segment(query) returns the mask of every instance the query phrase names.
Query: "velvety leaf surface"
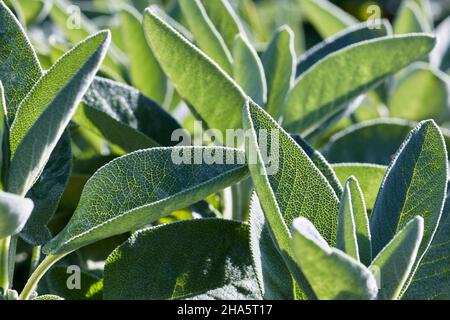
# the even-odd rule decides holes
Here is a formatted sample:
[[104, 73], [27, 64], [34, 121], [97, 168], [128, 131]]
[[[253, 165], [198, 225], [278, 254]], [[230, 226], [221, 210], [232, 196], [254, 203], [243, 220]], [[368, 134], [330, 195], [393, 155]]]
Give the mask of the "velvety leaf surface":
[[250, 251], [248, 241], [248, 226], [242, 223], [217, 219], [201, 219], [169, 224], [141, 231], [132, 236], [129, 240], [115, 250], [108, 259], [105, 268], [104, 299], [113, 299], [139, 300], [148, 299], [217, 299], [224, 300], [231, 299], [236, 300], [259, 299], [260, 295], [250, 257]]
[[142, 16], [132, 8], [126, 8], [120, 13], [121, 21], [121, 29], [123, 40], [125, 47], [125, 52], [129, 58], [129, 71], [132, 85], [144, 94], [158, 103], [158, 104], [163, 105], [165, 101], [167, 93], [167, 80], [162, 70], [147, 43], [144, 32], [142, 28]]
[[422, 32], [429, 32], [428, 22], [422, 11], [420, 7], [417, 2], [411, 1], [403, 1], [395, 20], [394, 25], [394, 30], [395, 34], [402, 34]]
[[247, 39], [245, 39], [243, 35], [238, 35], [235, 40], [232, 53], [233, 53], [234, 62], [233, 67], [233, 76], [235, 80], [241, 87], [249, 97], [251, 97], [258, 105], [265, 105], [267, 98], [267, 87], [266, 78], [262, 64], [257, 53]]
[[51, 240], [52, 236], [47, 226], [57, 209], [60, 200], [65, 189], [72, 170], [72, 162], [71, 141], [69, 133], [66, 131], [62, 136], [51, 155], [47, 164], [42, 173], [27, 195], [34, 203], [34, 209], [28, 221], [20, 235], [22, 239], [34, 245], [43, 245]]
[[229, 50], [224, 40], [208, 16], [207, 13], [200, 0], [180, 0], [179, 3], [185, 18], [194, 37], [196, 42], [201, 50], [219, 65], [223, 70], [229, 74], [232, 74], [232, 67], [233, 59]]
[[0, 4], [0, 78], [5, 89], [5, 96], [8, 109], [8, 118], [11, 124], [20, 103], [33, 86], [39, 80], [42, 71], [36, 55], [22, 27], [11, 11], [7, 7], [3, 1]]
[[[362, 210], [358, 211], [361, 207], [361, 203], [357, 202], [356, 194], [352, 194], [350, 187], [350, 184], [355, 182], [354, 178], [350, 177], [346, 182], [340, 202], [339, 218], [338, 222], [336, 248], [344, 252], [355, 260], [360, 261], [359, 250], [359, 245], [357, 235], [356, 214], [365, 215], [365, 212], [361, 213]], [[368, 229], [368, 220], [366, 217], [365, 229], [366, 236], [369, 234]], [[367, 236], [365, 240], [369, 240]], [[357, 208], [359, 204], [360, 208]]]
[[[134, 230], [165, 216], [174, 211], [182, 209], [205, 198], [211, 194], [237, 182], [246, 177], [247, 171], [245, 164], [226, 164], [230, 158], [240, 161], [244, 160], [244, 154], [234, 149], [198, 147], [178, 147], [176, 148], [156, 148], [138, 151], [114, 160], [95, 173], [85, 186], [76, 212], [64, 230], [44, 248], [45, 252], [54, 254], [68, 252], [99, 240], [130, 231]], [[216, 159], [224, 164], [208, 164], [204, 162], [196, 164], [197, 159], [203, 155], [208, 159]]]
[[232, 48], [234, 43], [235, 36], [239, 34], [244, 34], [244, 29], [235, 12], [228, 0], [216, 0], [212, 1], [208, 0], [202, 0], [202, 3], [205, 8], [208, 15], [214, 25], [224, 40], [228, 48]]
[[352, 25], [357, 23], [356, 19], [344, 11], [327, 0], [302, 0], [300, 2], [301, 6], [305, 13], [309, 22], [314, 26], [323, 38], [327, 38], [334, 35]]
[[364, 93], [390, 75], [422, 57], [434, 47], [435, 39], [427, 35], [410, 35], [406, 36], [384, 37], [362, 42], [333, 53], [318, 63], [298, 78], [286, 101], [285, 114], [285, 125], [291, 132], [302, 133], [310, 131], [343, 109], [348, 102]]
[[[417, 125], [417, 123], [398, 119], [376, 119], [378, 120], [369, 121], [354, 125], [338, 133], [331, 138], [329, 142], [322, 150], [325, 157], [332, 163], [348, 162], [369, 163], [384, 165], [388, 165], [392, 160], [395, 154], [412, 129]], [[444, 138], [446, 145], [450, 147], [450, 136], [448, 130], [443, 130]]]
[[437, 70], [434, 70], [424, 65], [419, 65], [406, 74], [400, 81], [393, 91], [389, 98], [388, 105], [390, 112], [390, 116], [410, 120], [419, 121], [423, 119], [434, 119], [437, 123], [442, 123], [449, 119], [450, 111], [450, 77], [447, 75]]
[[192, 45], [170, 26], [157, 16], [153, 9], [148, 9], [145, 14], [144, 21], [144, 30], [154, 53], [166, 74], [170, 78], [181, 97], [189, 103], [210, 128], [218, 129], [225, 134], [226, 129], [241, 128], [242, 124], [242, 108], [245, 102], [246, 95], [231, 78], [202, 52]]
[[[326, 179], [298, 144], [261, 108], [249, 101], [244, 114], [244, 128], [253, 130], [247, 150], [247, 160], [252, 178], [268, 223], [281, 252], [297, 280], [301, 282], [301, 276], [292, 264], [292, 254], [290, 244], [291, 236], [288, 227], [296, 217], [303, 216], [310, 218], [330, 243], [335, 244], [339, 201], [334, 191]], [[307, 291], [309, 286], [305, 283], [299, 283], [302, 290]]]
[[[77, 7], [73, 7], [71, 2], [64, 0], [53, 0], [53, 4], [49, 13], [51, 20], [59, 27], [70, 42], [74, 44], [78, 43], [92, 34], [98, 31], [96, 25], [86, 17], [83, 13], [78, 11]], [[120, 55], [114, 45], [110, 46], [108, 54], [105, 58], [101, 67], [101, 70], [110, 77], [118, 81], [123, 80], [122, 72], [119, 59], [121, 60]]]
[[450, 249], [450, 197], [447, 197], [438, 229], [432, 242], [425, 256], [419, 265], [408, 289], [402, 298], [409, 300], [446, 300], [450, 299], [450, 271], [449, 264], [450, 258], [448, 253]]
[[262, 56], [262, 61], [267, 79], [268, 95], [268, 99], [266, 107], [267, 112], [273, 117], [277, 119], [281, 116], [284, 103], [288, 92], [294, 83], [296, 55], [294, 45], [294, 35], [292, 30], [288, 26], [284, 26], [276, 30], [268, 46]]
[[322, 300], [354, 300], [358, 299], [369, 300], [375, 299], [377, 294], [378, 289], [375, 279], [369, 270], [357, 261], [353, 259], [339, 250], [331, 248], [323, 238], [311, 222], [305, 218], [301, 217], [294, 220], [292, 233], [293, 233], [292, 245], [297, 262], [306, 276], [318, 298]]
[[355, 44], [359, 42], [386, 36], [391, 32], [391, 27], [388, 21], [382, 20], [380, 24], [374, 26], [367, 23], [363, 23], [354, 25], [321, 42], [300, 56], [296, 68], [296, 77], [300, 76], [301, 74], [305, 72], [315, 64], [327, 56], [348, 46]]
[[8, 182], [8, 188], [11, 192], [24, 195], [33, 185], [45, 166], [52, 152], [64, 131], [82, 97], [88, 88], [107, 50], [110, 40], [110, 32], [100, 32], [88, 38], [66, 54], [40, 79], [20, 105], [11, 128], [10, 141], [12, 159]]
[[336, 175], [332, 167], [320, 152], [316, 150], [307, 142], [298, 135], [291, 135], [292, 139], [300, 146], [314, 164], [320, 171], [325, 178], [326, 178], [338, 197], [340, 197], [343, 191], [342, 185], [345, 184], [345, 179], [341, 185], [341, 183]]
[[344, 163], [340, 164], [331, 165], [339, 181], [344, 185], [349, 176], [354, 176], [358, 180], [366, 205], [366, 209], [370, 211], [372, 210], [380, 187], [384, 176], [386, 172], [387, 167], [376, 165], [369, 164], [351, 163]]
[[180, 128], [179, 124], [164, 110], [154, 102], [135, 89], [126, 85], [106, 79], [96, 77], [83, 98], [83, 102], [78, 109], [74, 116], [73, 120], [80, 126], [91, 131], [127, 151], [135, 151], [141, 149], [162, 145], [167, 146], [175, 144], [171, 139], [173, 131]]
[[394, 236], [400, 230], [415, 216], [420, 216], [424, 218], [424, 236], [419, 251], [416, 266], [419, 263], [431, 242], [438, 226], [447, 189], [447, 151], [441, 132], [433, 121], [423, 121], [410, 134], [395, 157], [385, 176], [376, 201], [370, 223], [372, 236], [372, 247], [374, 255], [378, 254], [383, 248]]
[[23, 198], [11, 193], [0, 191], [0, 239], [19, 233], [23, 228], [25, 224], [30, 216], [33, 209], [33, 201], [27, 198]]
[[290, 272], [285, 263], [282, 256], [279, 252], [273, 239], [258, 198], [255, 193], [252, 197], [250, 207], [250, 246], [252, 257], [257, 279], [264, 299], [269, 300], [290, 300], [294, 299], [294, 282]]
[[387, 244], [374, 260], [369, 268], [379, 277], [380, 285], [379, 298], [387, 300], [398, 299], [402, 289], [413, 267], [423, 235], [424, 229], [424, 223], [423, 218], [418, 216], [407, 223], [403, 229]]

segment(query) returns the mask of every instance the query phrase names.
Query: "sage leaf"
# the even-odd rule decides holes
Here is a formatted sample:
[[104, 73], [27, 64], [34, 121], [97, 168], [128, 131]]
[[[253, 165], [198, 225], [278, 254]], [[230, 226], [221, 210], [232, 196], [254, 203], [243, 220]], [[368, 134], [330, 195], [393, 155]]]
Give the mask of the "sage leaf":
[[19, 233], [22, 229], [30, 216], [33, 209], [33, 201], [27, 198], [23, 198], [14, 194], [9, 193], [0, 191], [0, 239]]
[[[285, 109], [285, 125], [291, 132], [300, 133], [306, 133], [311, 131], [329, 118], [343, 109], [348, 102], [369, 90], [390, 75], [422, 57], [432, 49], [435, 43], [435, 39], [427, 35], [406, 35], [408, 36], [384, 37], [363, 42], [338, 51], [322, 60], [299, 77], [287, 98]], [[347, 70], [342, 77], [335, 77], [336, 72], [343, 69]]]
[[398, 299], [402, 289], [412, 269], [417, 256], [420, 244], [423, 236], [424, 228], [424, 221], [422, 217], [417, 216], [405, 225], [405, 226], [383, 249], [373, 261], [370, 268], [374, 274], [379, 277], [380, 285], [379, 298], [389, 300]]
[[[96, 25], [89, 20], [81, 11], [80, 7], [74, 7], [68, 0], [53, 0], [49, 15], [53, 22], [59, 27], [70, 42], [74, 44], [79, 43], [90, 35], [95, 33], [98, 31]], [[117, 49], [114, 45], [110, 45], [108, 54], [105, 57], [101, 69], [105, 74], [118, 81], [122, 81], [123, 79], [121, 63], [123, 59]]]
[[423, 257], [432, 240], [440, 220], [447, 189], [447, 151], [441, 132], [434, 122], [431, 120], [422, 122], [413, 130], [399, 150], [388, 169], [377, 197], [370, 223], [372, 238], [372, 248], [374, 255], [378, 254], [401, 229], [415, 216], [420, 216], [424, 218], [424, 236], [419, 251], [417, 260], [414, 269]]
[[390, 116], [409, 120], [418, 121], [425, 119], [432, 119], [441, 124], [450, 118], [450, 77], [442, 72], [430, 68], [422, 64], [416, 66], [411, 70], [402, 78], [394, 89], [389, 98], [388, 105], [390, 112]]
[[327, 0], [300, 0], [301, 7], [304, 11], [309, 22], [314, 25], [314, 26], [323, 38], [327, 38], [334, 35], [352, 25], [357, 23], [356, 19], [344, 11]]
[[8, 8], [3, 1], [0, 4], [0, 63], [0, 78], [4, 87], [6, 103], [8, 110], [8, 119], [11, 124], [20, 103], [38, 80], [41, 76], [41, 68], [36, 55], [22, 27], [19, 22]]
[[[329, 142], [322, 150], [323, 154], [331, 163], [350, 162], [379, 164], [382, 165], [388, 165], [399, 148], [410, 132], [417, 124], [416, 122], [387, 118], [385, 119], [377, 119], [363, 122], [347, 128], [331, 137]], [[447, 146], [450, 146], [450, 136], [448, 131], [443, 129], [444, 140]], [[341, 151], [346, 149], [346, 153]]]
[[[251, 130], [250, 142], [246, 149], [248, 165], [253, 181], [268, 223], [282, 255], [294, 275], [300, 287], [306, 294], [309, 289], [307, 284], [302, 282], [302, 277], [292, 264], [293, 258], [290, 245], [291, 237], [288, 227], [297, 216], [304, 216], [312, 219], [330, 243], [335, 244], [339, 201], [334, 191], [326, 179], [298, 144], [263, 110], [249, 100], [245, 108], [244, 117], [244, 128]], [[318, 207], [315, 203], [323, 203]]]
[[232, 48], [234, 44], [234, 40], [237, 35], [240, 34], [244, 35], [244, 28], [241, 23], [237, 15], [232, 6], [228, 0], [216, 0], [212, 1], [208, 0], [202, 0], [202, 3], [209, 17], [216, 28], [223, 38], [228, 48]]
[[100, 32], [88, 38], [66, 54], [40, 79], [20, 105], [11, 128], [10, 138], [11, 154], [12, 159], [8, 182], [8, 188], [11, 192], [24, 195], [33, 185], [41, 173], [58, 141], [66, 127], [99, 67], [108, 47], [110, 40], [110, 32]]
[[395, 34], [402, 34], [424, 32], [430, 32], [427, 19], [424, 15], [418, 3], [409, 0], [407, 1], [403, 1], [399, 9], [399, 11], [394, 23], [394, 30]]
[[154, 53], [168, 77], [173, 83], [180, 96], [190, 104], [204, 121], [208, 127], [220, 130], [225, 135], [227, 129], [236, 129], [242, 127], [242, 107], [245, 103], [246, 95], [231, 78], [202, 52], [192, 45], [171, 27], [156, 15], [153, 8], [146, 10], [144, 21], [144, 30]]
[[[300, 146], [314, 164], [320, 171], [327, 180], [335, 192], [338, 197], [341, 197], [343, 190], [342, 186], [335, 173], [332, 167], [321, 153], [313, 148], [312, 146], [298, 135], [291, 135], [292, 139]], [[345, 180], [344, 182], [342, 184], [345, 184]]]
[[126, 242], [115, 250], [109, 257], [106, 263], [104, 285], [104, 299], [125, 299], [141, 300], [148, 299], [214, 299], [225, 300], [260, 299], [260, 293], [254, 277], [253, 267], [251, 261], [248, 240], [248, 226], [242, 223], [217, 219], [200, 219], [169, 224], [144, 230], [136, 233]]
[[294, 282], [290, 272], [283, 260], [283, 258], [279, 252], [272, 236], [259, 200], [256, 194], [253, 194], [250, 205], [250, 217], [249, 221], [250, 229], [250, 247], [257, 280], [262, 293], [263, 298], [267, 300], [292, 300], [295, 298], [294, 293]]
[[315, 64], [329, 55], [346, 47], [360, 42], [386, 36], [392, 33], [392, 28], [387, 20], [382, 20], [374, 25], [367, 23], [362, 23], [351, 26], [331, 37], [326, 39], [310, 49], [301, 56], [297, 63], [296, 70], [296, 77], [298, 77], [309, 69]]
[[378, 289], [375, 278], [367, 268], [341, 251], [330, 247], [310, 221], [305, 218], [301, 217], [294, 220], [292, 233], [293, 235], [292, 244], [297, 262], [306, 276], [314, 291], [318, 298], [322, 300], [342, 300], [352, 299], [371, 300], [376, 298]]
[[[355, 192], [351, 190], [351, 184], [355, 188], [357, 188], [357, 182], [354, 177], [350, 177], [345, 184], [344, 191], [341, 198], [337, 234], [337, 241], [336, 248], [341, 250], [351, 257], [360, 262], [359, 249], [359, 243], [357, 235], [356, 215], [362, 216], [365, 218], [357, 220], [359, 223], [363, 222], [364, 232], [367, 237], [363, 240], [366, 240], [366, 251], [367, 249], [367, 240], [369, 240], [368, 231], [369, 227], [368, 224], [368, 220], [366, 216], [365, 207], [364, 203], [361, 204], [361, 198], [357, 198], [358, 196]], [[361, 227], [360, 223], [357, 227]], [[371, 257], [369, 255], [369, 263]], [[370, 247], [370, 240], [369, 242], [369, 249]]]
[[48, 227], [49, 223], [57, 209], [61, 198], [67, 185], [72, 169], [72, 156], [70, 135], [66, 129], [53, 151], [42, 173], [36, 182], [26, 196], [34, 201], [34, 208], [32, 213], [20, 235], [25, 241], [36, 246], [43, 245], [52, 239], [52, 235]]
[[173, 145], [177, 142], [171, 140], [172, 134], [175, 130], [180, 129], [180, 125], [164, 110], [154, 102], [132, 87], [107, 79], [96, 77], [91, 84], [73, 118], [73, 121], [81, 127], [90, 131], [129, 152], [156, 146], [168, 146]]
[[226, 45], [224, 40], [211, 21], [206, 12], [200, 0], [180, 0], [179, 2], [184, 16], [186, 19], [190, 29], [200, 49], [220, 66], [223, 70], [231, 75], [233, 59], [229, 50]]
[[447, 196], [440, 223], [433, 240], [424, 258], [420, 263], [416, 272], [410, 284], [402, 298], [408, 300], [446, 300], [450, 299], [450, 273], [448, 269], [448, 263], [449, 259], [448, 252], [450, 244], [450, 198]]
[[160, 105], [164, 105], [168, 91], [168, 85], [167, 80], [158, 62], [154, 56], [146, 41], [144, 32], [142, 28], [142, 16], [132, 8], [122, 9], [120, 14], [121, 20], [121, 28], [123, 40], [125, 47], [125, 52], [129, 58], [129, 71], [132, 85], [145, 95], [155, 101]]
[[250, 97], [259, 105], [265, 105], [267, 98], [267, 85], [264, 70], [261, 62], [256, 51], [244, 36], [238, 35], [235, 40], [233, 51], [233, 57], [235, 61], [233, 65], [233, 76], [235, 80], [247, 94]]
[[341, 163], [332, 165], [333, 170], [341, 184], [345, 184], [348, 177], [353, 175], [359, 183], [358, 184], [362, 193], [362, 197], [365, 201], [366, 207], [368, 213], [372, 211], [379, 190], [385, 174], [387, 167], [366, 163]]
[[[240, 181], [246, 177], [248, 173], [245, 165], [236, 163], [245, 163], [245, 157], [244, 153], [234, 149], [206, 147], [176, 147], [174, 148], [156, 148], [138, 151], [116, 159], [103, 167], [92, 176], [85, 186], [78, 206], [72, 218], [64, 230], [43, 248], [46, 253], [56, 254], [69, 252], [91, 243], [136, 229], [165, 216], [174, 211], [182, 209], [203, 199], [213, 193]], [[197, 164], [196, 159], [204, 154], [205, 158], [211, 157], [224, 164]], [[228, 159], [234, 159], [234, 164], [226, 164]]]
[[283, 111], [282, 109], [288, 92], [291, 88], [294, 82], [295, 73], [294, 72], [296, 57], [294, 45], [294, 35], [289, 26], [283, 26], [276, 30], [271, 41], [262, 56], [262, 61], [267, 79], [268, 95], [268, 99], [266, 107], [267, 112], [273, 117], [278, 120]]

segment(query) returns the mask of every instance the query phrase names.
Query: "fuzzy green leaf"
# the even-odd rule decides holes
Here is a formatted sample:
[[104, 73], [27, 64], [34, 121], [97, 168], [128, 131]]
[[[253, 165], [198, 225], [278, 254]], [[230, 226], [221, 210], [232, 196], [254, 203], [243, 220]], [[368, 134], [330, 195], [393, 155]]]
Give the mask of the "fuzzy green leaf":
[[7, 237], [18, 233], [22, 230], [30, 216], [33, 209], [33, 201], [27, 198], [23, 198], [13, 194], [1, 191], [0, 192], [0, 240]]
[[243, 35], [238, 35], [235, 40], [233, 51], [233, 57], [235, 61], [233, 65], [233, 76], [235, 80], [247, 94], [250, 97], [259, 105], [265, 105], [267, 98], [267, 87], [266, 78], [264, 73], [264, 69], [256, 51], [249, 42]]
[[338, 197], [340, 198], [343, 191], [342, 185], [345, 185], [345, 179], [341, 186], [341, 184], [336, 175], [332, 167], [320, 152], [316, 150], [307, 142], [298, 135], [291, 135], [292, 139], [300, 146], [314, 164], [320, 171], [325, 178], [326, 178]]
[[229, 50], [224, 40], [208, 16], [207, 13], [200, 0], [180, 0], [179, 2], [184, 16], [194, 37], [196, 42], [201, 50], [219, 65], [223, 70], [229, 74], [232, 74], [232, 68], [233, 59]]
[[[331, 163], [350, 162], [379, 164], [382, 165], [388, 165], [399, 148], [410, 132], [418, 124], [415, 122], [396, 119], [377, 119], [354, 125], [334, 135], [323, 149], [323, 154]], [[448, 130], [443, 130], [444, 139], [448, 148], [450, 145], [450, 134]]]
[[[302, 74], [297, 80], [287, 99], [285, 109], [285, 125], [291, 132], [302, 133], [310, 132], [335, 114], [344, 109], [347, 103], [360, 95], [365, 93], [384, 79], [416, 60], [420, 59], [434, 47], [435, 39], [427, 35], [407, 35], [409, 36], [384, 37], [362, 42], [333, 53]], [[337, 78], [336, 74], [341, 74]]]
[[250, 246], [257, 279], [264, 299], [271, 300], [292, 300], [295, 298], [294, 293], [294, 283], [290, 272], [283, 260], [273, 239], [258, 197], [255, 193], [252, 197], [250, 207]]
[[416, 216], [424, 217], [424, 236], [419, 251], [415, 267], [421, 261], [433, 238], [439, 222], [447, 189], [447, 175], [448, 169], [446, 148], [442, 134], [434, 122], [431, 120], [420, 123], [411, 133], [405, 141], [387, 171], [378, 195], [370, 222], [372, 237], [372, 246], [373, 254], [377, 255], [410, 220]]
[[[78, 207], [72, 219], [61, 233], [45, 246], [45, 252], [54, 254], [72, 251], [88, 244], [139, 228], [169, 214], [174, 211], [182, 209], [203, 199], [209, 195], [242, 180], [248, 173], [245, 164], [226, 164], [230, 158], [234, 159], [234, 163], [244, 163], [245, 155], [241, 152], [234, 149], [205, 147], [177, 147], [175, 148], [157, 148], [139, 151], [114, 160], [102, 168], [93, 175], [84, 188]], [[206, 160], [218, 160], [215, 162], [225, 164], [196, 164], [199, 156]]]
[[420, 7], [416, 2], [409, 0], [405, 0], [402, 4], [396, 17], [394, 24], [394, 30], [395, 34], [402, 34], [422, 32], [430, 32], [427, 19]]
[[20, 103], [38, 80], [41, 76], [42, 71], [36, 55], [22, 27], [11, 11], [7, 7], [3, 1], [0, 1], [0, 78], [5, 89], [5, 95], [8, 112], [8, 118], [11, 124]]
[[129, 71], [132, 84], [145, 95], [152, 99], [161, 105], [164, 105], [168, 89], [168, 85], [167, 80], [158, 62], [154, 56], [146, 41], [144, 32], [142, 28], [142, 16], [132, 8], [126, 8], [120, 13], [121, 21], [121, 28], [123, 40], [125, 47], [125, 52], [128, 56], [130, 61], [129, 67]]
[[445, 205], [439, 226], [431, 245], [413, 277], [410, 285], [406, 292], [402, 298], [410, 300], [446, 300], [450, 299], [450, 273], [449, 264], [450, 258], [449, 254], [450, 250], [450, 197], [447, 196]]
[[[71, 43], [76, 44], [86, 38], [90, 35], [98, 31], [96, 25], [85, 16], [81, 11], [80, 7], [73, 6], [72, 3], [66, 0], [53, 0], [52, 6], [49, 15], [53, 22], [62, 30], [64, 34]], [[117, 48], [111, 45], [100, 69], [106, 74], [115, 80], [119, 81], [123, 80], [121, 65], [123, 59]]]
[[58, 207], [60, 200], [65, 189], [72, 170], [72, 158], [70, 134], [66, 131], [62, 136], [52, 153], [42, 173], [36, 182], [26, 196], [34, 201], [34, 208], [32, 213], [24, 228], [20, 234], [21, 238], [34, 245], [43, 245], [52, 239], [52, 235], [47, 226]]
[[450, 77], [440, 71], [431, 69], [427, 66], [423, 65], [418, 65], [411, 70], [400, 80], [398, 84], [393, 90], [389, 98], [388, 105], [391, 116], [409, 120], [419, 121], [423, 119], [433, 119], [440, 124], [448, 120], [450, 115]]
[[[360, 262], [359, 251], [359, 245], [357, 236], [356, 217], [356, 212], [358, 212], [358, 204], [356, 194], [352, 194], [350, 187], [350, 183], [357, 183], [352, 176], [346, 182], [340, 203], [340, 208], [337, 232], [337, 239], [336, 248], [341, 250], [351, 257]], [[368, 230], [368, 219], [366, 218], [366, 231]], [[364, 203], [363, 208], [365, 209]]]
[[162, 145], [167, 146], [174, 145], [176, 142], [171, 141], [172, 132], [180, 128], [178, 123], [164, 110], [154, 102], [133, 88], [107, 79], [96, 77], [93, 81], [86, 94], [84, 95], [82, 103], [73, 117], [73, 121], [81, 127], [90, 131], [129, 152]]
[[361, 198], [365, 199], [366, 207], [368, 211], [372, 211], [377, 195], [378, 191], [382, 181], [388, 167], [370, 164], [354, 163], [343, 163], [339, 164], [331, 165], [339, 181], [343, 184], [345, 184], [348, 177], [353, 176], [358, 180], [362, 193], [363, 197]]
[[299, 58], [296, 69], [296, 77], [300, 76], [301, 74], [305, 72], [315, 64], [327, 56], [348, 46], [355, 44], [359, 42], [373, 39], [389, 35], [391, 33], [391, 27], [388, 21], [382, 20], [379, 24], [374, 25], [366, 23], [357, 24], [346, 29], [332, 37], [326, 39], [310, 49]]
[[104, 286], [104, 299], [142, 300], [153, 299], [190, 299], [247, 300], [259, 299], [260, 295], [252, 266], [248, 241], [248, 226], [242, 223], [216, 219], [200, 219], [163, 225], [138, 232], [111, 254], [106, 262]]
[[357, 23], [357, 20], [349, 14], [327, 0], [300, 0], [300, 4], [305, 13], [308, 20], [317, 30], [324, 39], [334, 35], [352, 25]]
[[288, 26], [284, 26], [276, 30], [272, 39], [262, 56], [262, 61], [267, 79], [268, 95], [268, 99], [266, 107], [267, 112], [277, 120], [281, 116], [284, 103], [288, 92], [291, 88], [294, 82], [295, 72], [296, 55], [294, 45], [294, 35], [291, 29]]
[[228, 0], [202, 0], [202, 3], [206, 10], [209, 17], [216, 28], [223, 38], [229, 49], [233, 48], [235, 36], [239, 34], [244, 34], [244, 29], [239, 19], [231, 5]]
[[34, 184], [44, 168], [51, 154], [75, 111], [78, 104], [92, 81], [107, 50], [110, 40], [110, 32], [100, 32], [88, 38], [63, 56], [38, 82], [20, 105], [11, 128], [10, 141], [12, 159], [8, 182], [8, 189], [14, 193], [24, 195]]
[[371, 271], [379, 278], [380, 285], [379, 298], [387, 300], [398, 299], [402, 289], [412, 269], [417, 256], [420, 244], [423, 236], [424, 228], [424, 221], [422, 217], [418, 216], [405, 225], [405, 227], [396, 234], [392, 241], [387, 244], [374, 260], [370, 267]]
[[210, 128], [219, 129], [224, 135], [227, 129], [242, 128], [242, 107], [245, 103], [246, 95], [230, 77], [202, 52], [192, 45], [170, 26], [157, 16], [153, 9], [147, 9], [144, 18], [144, 30], [154, 53], [166, 74], [170, 78], [181, 97], [189, 103]]
[[[302, 290], [308, 294], [308, 285], [302, 281], [302, 277], [292, 264], [293, 258], [290, 244], [291, 236], [288, 227], [297, 216], [304, 216], [314, 221], [317, 228], [322, 231], [328, 241], [334, 245], [336, 241], [336, 232], [339, 200], [329, 183], [303, 150], [266, 112], [249, 100], [244, 112], [244, 128], [251, 130], [251, 135], [247, 153], [248, 164], [252, 178], [268, 223], [281, 253], [288, 264]], [[316, 205], [322, 203], [321, 207]]]
[[375, 278], [367, 268], [341, 251], [330, 247], [310, 221], [305, 218], [301, 217], [294, 220], [292, 233], [293, 233], [292, 245], [297, 262], [307, 278], [318, 298], [322, 300], [371, 300], [376, 298], [378, 289]]

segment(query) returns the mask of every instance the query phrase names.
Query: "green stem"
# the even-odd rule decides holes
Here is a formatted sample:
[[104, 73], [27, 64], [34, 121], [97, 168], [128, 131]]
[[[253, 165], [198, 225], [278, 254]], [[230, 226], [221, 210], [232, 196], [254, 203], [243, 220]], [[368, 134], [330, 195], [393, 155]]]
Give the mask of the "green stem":
[[13, 287], [14, 274], [15, 262], [17, 246], [18, 239], [18, 235], [13, 235], [11, 237], [9, 249], [9, 283], [10, 287]]
[[0, 287], [3, 288], [4, 292], [6, 292], [9, 288], [9, 249], [11, 237], [7, 237], [5, 238], [0, 240]]
[[58, 261], [67, 255], [68, 253], [58, 255], [48, 255], [35, 270], [28, 280], [22, 292], [19, 297], [19, 300], [28, 300], [36, 288], [38, 283], [47, 271]]
[[32, 254], [31, 258], [30, 271], [29, 275], [31, 275], [35, 270], [39, 264], [41, 257], [41, 246], [35, 246], [34, 248], [33, 246]]

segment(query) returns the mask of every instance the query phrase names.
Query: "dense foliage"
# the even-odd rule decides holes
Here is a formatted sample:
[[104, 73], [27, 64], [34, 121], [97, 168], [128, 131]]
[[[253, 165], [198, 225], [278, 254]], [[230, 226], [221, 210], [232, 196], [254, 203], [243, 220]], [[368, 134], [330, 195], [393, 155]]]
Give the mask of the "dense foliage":
[[172, 0], [168, 1], [124, 0], [117, 1], [9, 0], [0, 2], [0, 300], [136, 299], [450, 299], [450, 197], [447, 193], [450, 126], [450, 9], [440, 1], [404, 0], [396, 8], [391, 1], [372, 5], [347, 1], [307, 0]]

